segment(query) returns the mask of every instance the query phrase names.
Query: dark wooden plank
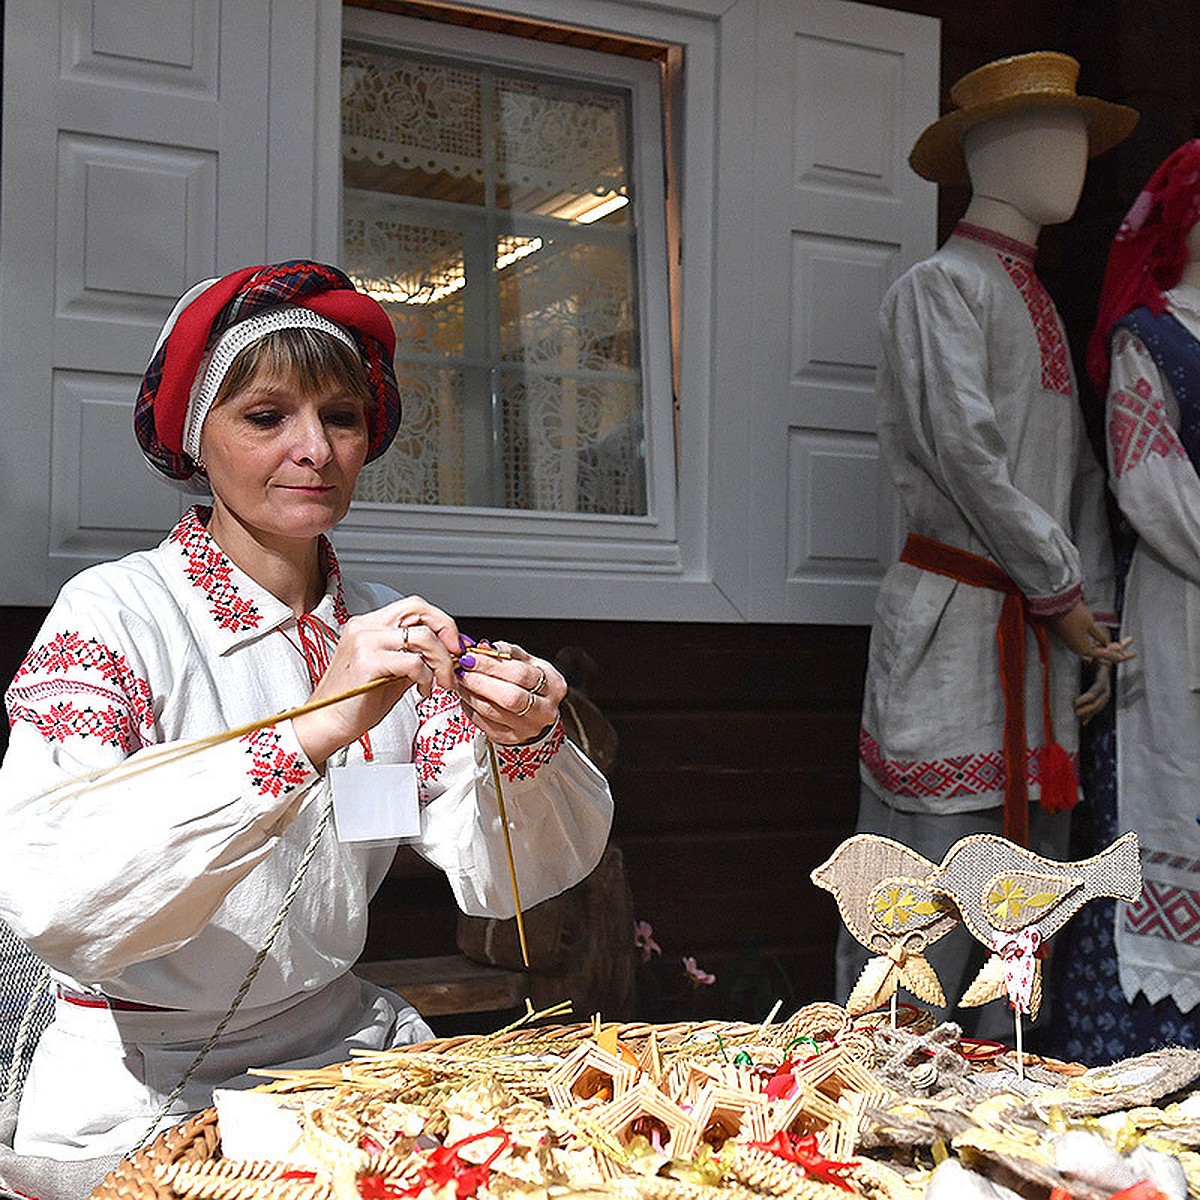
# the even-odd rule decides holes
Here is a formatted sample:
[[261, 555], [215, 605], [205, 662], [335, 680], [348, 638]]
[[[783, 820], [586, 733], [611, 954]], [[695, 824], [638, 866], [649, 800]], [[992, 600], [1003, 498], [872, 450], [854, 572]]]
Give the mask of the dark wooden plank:
[[359, 976], [400, 994], [424, 1015], [489, 1012], [519, 1007], [530, 989], [525, 973], [484, 965], [456, 955], [359, 962], [354, 969]]

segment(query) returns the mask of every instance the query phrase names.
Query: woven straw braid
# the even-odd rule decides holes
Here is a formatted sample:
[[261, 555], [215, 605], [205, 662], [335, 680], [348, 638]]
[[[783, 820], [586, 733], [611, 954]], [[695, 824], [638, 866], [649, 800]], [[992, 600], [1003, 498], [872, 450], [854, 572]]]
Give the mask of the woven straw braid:
[[217, 1156], [219, 1144], [216, 1109], [210, 1108], [165, 1132], [132, 1158], [123, 1160], [92, 1193], [92, 1200], [178, 1200], [177, 1193], [168, 1184], [157, 1181], [157, 1167], [184, 1163], [204, 1162]]

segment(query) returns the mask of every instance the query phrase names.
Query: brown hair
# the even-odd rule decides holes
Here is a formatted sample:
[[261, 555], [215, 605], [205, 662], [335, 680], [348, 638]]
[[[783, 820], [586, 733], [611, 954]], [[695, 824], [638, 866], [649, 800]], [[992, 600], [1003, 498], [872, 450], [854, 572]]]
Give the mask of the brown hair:
[[245, 388], [260, 375], [292, 379], [303, 393], [312, 393], [327, 388], [337, 387], [362, 398], [369, 408], [375, 401], [375, 394], [367, 378], [360, 355], [331, 334], [313, 328], [287, 328], [264, 335], [239, 352], [222, 380], [214, 401], [214, 406]]

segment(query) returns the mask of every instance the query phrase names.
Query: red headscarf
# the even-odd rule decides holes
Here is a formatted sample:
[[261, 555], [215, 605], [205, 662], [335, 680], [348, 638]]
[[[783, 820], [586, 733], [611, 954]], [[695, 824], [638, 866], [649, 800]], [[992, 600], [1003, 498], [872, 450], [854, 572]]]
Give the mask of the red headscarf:
[[211, 339], [241, 321], [282, 305], [309, 308], [342, 327], [358, 346], [365, 372], [376, 402], [368, 411], [368, 462], [384, 452], [394, 437], [400, 421], [400, 399], [394, 372], [395, 332], [387, 313], [375, 299], [357, 290], [351, 279], [335, 267], [303, 259], [279, 264], [246, 268], [191, 290], [168, 319], [142, 381], [134, 416], [135, 434], [148, 462], [169, 478], [183, 482], [194, 475], [196, 464], [183, 450], [184, 423], [191, 390]]
[[1109, 370], [1109, 338], [1116, 322], [1140, 306], [1159, 316], [1167, 306], [1164, 293], [1178, 283], [1189, 254], [1185, 238], [1200, 216], [1200, 139], [1193, 139], [1180, 146], [1160, 165], [1126, 214], [1112, 242], [1100, 297], [1096, 323], [1087, 346], [1086, 370], [1099, 398], [1106, 395]]

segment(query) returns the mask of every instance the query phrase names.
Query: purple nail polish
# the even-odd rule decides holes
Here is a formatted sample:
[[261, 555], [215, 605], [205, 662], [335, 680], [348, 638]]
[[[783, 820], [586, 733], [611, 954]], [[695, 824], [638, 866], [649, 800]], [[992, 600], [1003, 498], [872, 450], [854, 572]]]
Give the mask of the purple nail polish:
[[460, 633], [460, 648], [465, 651], [467, 648], [476, 644], [476, 640], [464, 633]]
[[472, 669], [476, 664], [476, 660], [473, 655], [465, 654], [459, 657], [459, 668], [464, 671]]

